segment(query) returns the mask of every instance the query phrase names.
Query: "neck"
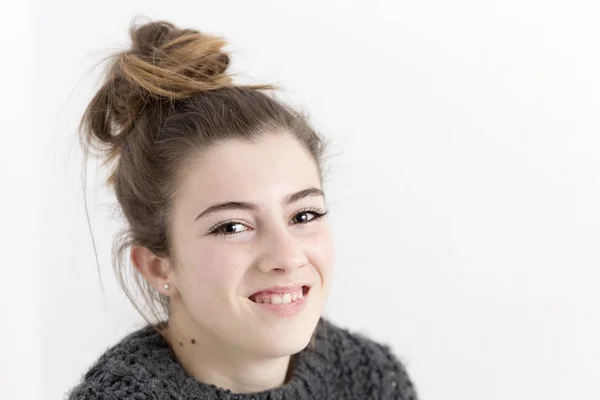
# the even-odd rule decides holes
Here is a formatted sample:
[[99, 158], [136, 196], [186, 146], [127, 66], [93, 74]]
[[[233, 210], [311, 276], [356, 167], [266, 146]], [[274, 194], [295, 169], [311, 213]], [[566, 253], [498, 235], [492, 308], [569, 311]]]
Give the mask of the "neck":
[[[287, 356], [278, 358], [260, 358], [255, 355], [245, 354], [240, 348], [233, 348], [208, 332], [202, 332], [197, 327], [193, 327], [193, 332], [171, 316], [169, 320], [166, 336], [179, 362], [187, 373], [200, 382], [231, 390], [234, 393], [252, 393], [271, 389], [281, 386], [287, 381], [291, 357]], [[194, 344], [189, 340], [194, 337]]]

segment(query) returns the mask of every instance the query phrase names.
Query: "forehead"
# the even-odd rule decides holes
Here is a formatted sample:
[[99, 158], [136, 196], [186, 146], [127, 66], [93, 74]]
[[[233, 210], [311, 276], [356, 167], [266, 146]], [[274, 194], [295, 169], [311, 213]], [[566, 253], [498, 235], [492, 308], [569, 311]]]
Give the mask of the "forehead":
[[196, 207], [220, 201], [254, 201], [258, 203], [262, 200], [266, 202], [271, 198], [281, 198], [290, 193], [310, 187], [321, 187], [319, 170], [313, 157], [299, 141], [290, 134], [265, 134], [250, 142], [239, 140], [230, 140], [222, 142], [199, 154], [186, 169], [180, 182], [179, 194], [182, 202], [192, 201]]

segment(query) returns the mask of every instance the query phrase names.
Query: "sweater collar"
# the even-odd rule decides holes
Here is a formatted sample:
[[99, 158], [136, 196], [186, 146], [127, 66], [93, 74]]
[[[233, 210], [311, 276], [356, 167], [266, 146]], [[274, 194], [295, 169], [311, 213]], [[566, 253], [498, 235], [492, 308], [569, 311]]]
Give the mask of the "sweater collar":
[[217, 399], [258, 400], [275, 399], [288, 400], [302, 398], [327, 398], [329, 386], [328, 379], [335, 375], [329, 370], [332, 364], [331, 359], [332, 354], [327, 336], [329, 323], [322, 318], [317, 325], [314, 346], [310, 345], [296, 355], [292, 368], [292, 373], [288, 382], [280, 387], [260, 392], [246, 394], [234, 393], [227, 389], [200, 382], [186, 372], [177, 360], [168, 342], [151, 326], [146, 327], [141, 334], [145, 338], [143, 346], [149, 345], [153, 356], [144, 360], [155, 365], [148, 365], [148, 369], [156, 371], [155, 377], [157, 382], [169, 382], [170, 390], [182, 392], [186, 398], [201, 399]]

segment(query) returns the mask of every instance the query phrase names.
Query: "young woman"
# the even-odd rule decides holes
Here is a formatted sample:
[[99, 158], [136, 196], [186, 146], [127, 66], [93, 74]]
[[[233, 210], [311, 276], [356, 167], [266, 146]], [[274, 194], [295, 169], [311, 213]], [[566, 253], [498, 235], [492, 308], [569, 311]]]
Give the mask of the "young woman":
[[69, 395], [71, 400], [168, 399], [417, 399], [414, 388], [404, 368], [388, 347], [333, 325], [321, 316], [331, 283], [334, 252], [322, 186], [321, 163], [324, 144], [302, 115], [266, 93], [271, 86], [235, 86], [227, 72], [229, 57], [223, 50], [225, 40], [163, 22], [152, 22], [131, 29], [132, 48], [116, 55], [104, 83], [87, 108], [81, 124], [86, 152], [93, 147], [102, 149], [112, 168], [109, 180], [129, 226], [126, 234], [118, 239], [119, 249], [115, 263], [120, 277], [125, 275], [130, 264], [138, 279], [136, 283], [150, 312], [145, 312], [131, 289], [123, 282], [127, 294], [149, 322], [145, 328], [132, 333], [104, 353]]

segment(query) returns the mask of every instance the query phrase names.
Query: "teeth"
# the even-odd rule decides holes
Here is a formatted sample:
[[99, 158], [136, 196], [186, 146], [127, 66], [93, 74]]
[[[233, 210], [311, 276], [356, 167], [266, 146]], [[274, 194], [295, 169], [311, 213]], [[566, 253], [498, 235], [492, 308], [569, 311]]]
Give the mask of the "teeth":
[[298, 291], [290, 293], [280, 294], [265, 295], [255, 296], [253, 299], [255, 303], [262, 304], [289, 304], [303, 298], [303, 294], [302, 289]]

